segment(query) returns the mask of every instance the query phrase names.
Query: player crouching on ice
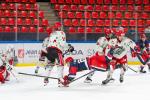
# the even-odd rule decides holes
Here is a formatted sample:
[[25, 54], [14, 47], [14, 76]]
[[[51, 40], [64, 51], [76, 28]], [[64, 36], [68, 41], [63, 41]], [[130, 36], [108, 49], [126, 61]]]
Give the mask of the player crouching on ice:
[[8, 63], [6, 61], [6, 56], [5, 55], [1, 50], [0, 55], [0, 83], [2, 83], [2, 84], [6, 82], [4, 81], [9, 81], [10, 75], [9, 71], [13, 70], [12, 69], [12, 66]]
[[[65, 82], [64, 80], [64, 86], [68, 86], [70, 82], [74, 79], [75, 79], [75, 77], [78, 71], [79, 72], [86, 70], [91, 70], [89, 71], [93, 73], [90, 74], [94, 74], [94, 71], [100, 71], [105, 72], [109, 70], [109, 67], [110, 69], [108, 62], [109, 64], [109, 59], [107, 59], [107, 57], [102, 54], [103, 55], [99, 55], [97, 52], [96, 54], [90, 57], [86, 57], [85, 59], [74, 59], [71, 57], [66, 58], [65, 63], [66, 61], [66, 63], [69, 67], [69, 74], [65, 76], [64, 77]], [[111, 80], [114, 80], [112, 77]]]

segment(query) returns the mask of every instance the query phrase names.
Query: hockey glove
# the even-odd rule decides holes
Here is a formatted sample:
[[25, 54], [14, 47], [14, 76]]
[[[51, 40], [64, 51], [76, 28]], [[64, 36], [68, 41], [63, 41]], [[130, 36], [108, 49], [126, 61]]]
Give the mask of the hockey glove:
[[70, 44], [68, 44], [69, 48], [68, 50], [69, 52], [73, 52], [74, 51], [74, 47]]

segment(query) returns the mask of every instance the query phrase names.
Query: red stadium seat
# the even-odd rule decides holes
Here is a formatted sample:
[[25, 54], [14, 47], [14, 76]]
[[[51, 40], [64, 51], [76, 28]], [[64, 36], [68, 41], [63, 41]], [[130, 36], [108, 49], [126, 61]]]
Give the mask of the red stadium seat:
[[118, 0], [112, 0], [112, 4], [118, 4], [119, 3]]
[[89, 12], [84, 12], [84, 18], [89, 18], [87, 19], [91, 18], [91, 13]]
[[29, 0], [30, 3], [36, 3], [36, 0]]
[[79, 22], [78, 19], [72, 19], [72, 26], [79, 26]]
[[81, 0], [81, 4], [87, 4], [88, 3], [87, 0]]
[[4, 16], [3, 15], [3, 11], [1, 9], [0, 11], [0, 17]]
[[23, 22], [21, 18], [17, 18], [17, 25], [23, 25]]
[[126, 4], [126, 0], [119, 0], [120, 2], [120, 4]]
[[28, 31], [27, 27], [23, 27], [25, 26], [21, 27], [21, 32], [24, 32], [22, 33], [28, 32]]
[[94, 30], [90, 27], [86, 27], [86, 32], [88, 33], [92, 33], [93, 31]]
[[22, 3], [27, 3], [28, 0], [21, 0]]
[[71, 5], [71, 10], [73, 11], [77, 11], [78, 9], [77, 5]]
[[111, 0], [104, 0], [105, 5], [106, 4], [110, 4], [111, 2]]
[[75, 18], [74, 12], [68, 12], [67, 14], [68, 18]]
[[136, 26], [136, 20], [130, 20], [130, 21], [129, 24], [130, 22], [129, 26]]
[[142, 0], [135, 0], [135, 4], [139, 5], [142, 4]]
[[46, 30], [47, 33], [51, 33], [52, 32], [52, 28], [51, 27], [47, 27]]
[[38, 10], [38, 4], [35, 3], [33, 6], [33, 10]]
[[13, 27], [12, 33], [13, 32], [19, 32], [20, 30], [20, 28], [18, 27]]
[[88, 21], [88, 26], [95, 26], [95, 21], [90, 19]]
[[102, 6], [100, 5], [95, 5], [95, 11], [101, 11], [102, 10]]
[[148, 19], [150, 17], [148, 13], [147, 12], [143, 12], [141, 15], [142, 18], [144, 19]]
[[17, 12], [16, 11], [12, 11], [12, 17], [16, 17], [17, 16]]
[[90, 5], [95, 4], [95, 0], [88, 0], [88, 2]]
[[96, 0], [97, 2], [97, 4], [103, 4], [103, 0]]
[[84, 18], [82, 16], [82, 12], [76, 12], [76, 18]]
[[1, 25], [7, 25], [7, 20], [5, 18], [1, 18], [0, 21]]
[[39, 11], [39, 16], [40, 18], [44, 18], [44, 12], [43, 11]]
[[66, 18], [66, 13], [64, 12], [58, 12], [59, 19], [60, 18]]
[[106, 12], [100, 12], [100, 18], [104, 19], [108, 17], [107, 16]]
[[138, 19], [136, 18], [141, 18], [140, 15], [142, 15], [137, 12], [134, 12], [133, 14], [133, 18]]
[[115, 14], [112, 12], [108, 12], [108, 18], [115, 18]]
[[34, 11], [30, 11], [29, 13], [29, 17], [34, 18], [38, 18], [36, 16], [36, 12]]
[[29, 28], [29, 32], [33, 33], [37, 32], [35, 27], [30, 26], [32, 27]]
[[113, 26], [111, 24], [111, 20], [105, 20], [104, 24], [106, 25], [104, 26]]
[[29, 4], [25, 4], [25, 9], [27, 10], [31, 10], [31, 5]]
[[144, 11], [150, 11], [150, 5], [146, 5], [145, 7], [144, 5]]
[[62, 8], [62, 10], [67, 11], [71, 10], [70, 9], [70, 6], [68, 5], [63, 5]]
[[11, 15], [10, 11], [9, 10], [5, 10], [4, 13], [5, 18], [6, 17], [10, 17]]
[[59, 5], [60, 4], [64, 4], [66, 2], [63, 0], [58, 0]]
[[128, 11], [134, 11], [134, 6], [132, 5], [128, 5], [127, 9], [128, 7]]
[[146, 20], [146, 25], [149, 26], [150, 26], [150, 20]]
[[54, 3], [53, 4], [57, 3], [57, 0], [50, 0], [50, 3]]
[[117, 20], [113, 20], [113, 26], [119, 26], [119, 22], [121, 21]]
[[7, 10], [7, 4], [5, 3], [1, 3], [0, 5], [1, 7], [0, 8], [5, 10], [6, 8]]
[[44, 28], [43, 27], [39, 27], [38, 29], [39, 33], [43, 33], [44, 32]]
[[110, 11], [110, 9], [108, 5], [103, 5], [103, 11]]
[[78, 27], [77, 29], [79, 33], [84, 33], [85, 31], [84, 27]]
[[48, 26], [49, 24], [47, 19], [42, 19], [42, 26]]
[[143, 28], [138, 28], [138, 32], [143, 33], [145, 29]]
[[120, 11], [126, 11], [127, 10], [125, 5], [120, 5]]
[[143, 0], [143, 4], [149, 4], [150, 1], [148, 0]]
[[103, 32], [102, 28], [98, 27], [95, 27], [95, 32], [98, 33], [102, 33]]
[[93, 6], [91, 5], [87, 5], [85, 9], [87, 10], [85, 11], [93, 11]]
[[83, 5], [79, 5], [78, 8], [79, 11], [85, 11], [85, 6]]
[[17, 3], [21, 1], [19, 0], [13, 0], [13, 2]]
[[66, 4], [72, 4], [73, 3], [72, 0], [66, 0]]
[[69, 33], [75, 33], [76, 31], [77, 30], [73, 27], [69, 27]]
[[86, 25], [86, 20], [84, 19], [80, 19], [80, 26], [86, 26], [87, 24]]
[[98, 12], [92, 12], [92, 18], [99, 18]]
[[13, 18], [9, 18], [8, 21], [9, 25], [15, 25], [15, 19]]
[[138, 26], [144, 26], [145, 22], [144, 20], [138, 20], [138, 23], [137, 21]]
[[9, 26], [5, 26], [4, 31], [5, 32], [11, 32], [11, 28]]
[[33, 25], [37, 25], [38, 27], [39, 21], [38, 19], [34, 19]]
[[55, 4], [54, 7], [55, 10], [60, 11], [60, 5], [59, 4]]
[[67, 26], [73, 26], [71, 24], [71, 20], [69, 19], [64, 19], [64, 25]]
[[120, 12], [116, 12], [116, 17], [117, 19], [121, 19], [122, 17], [122, 13]]
[[16, 8], [15, 4], [11, 3], [9, 5], [9, 9], [13, 10], [17, 9]]
[[129, 19], [133, 17], [131, 14], [131, 12], [125, 12], [124, 16], [125, 16], [126, 19]]
[[80, 4], [80, 0], [73, 0], [73, 4]]
[[126, 27], [126, 26], [130, 25], [129, 24], [128, 20], [121, 20], [121, 25]]
[[134, 10], [141, 11], [143, 10], [143, 7], [141, 6], [135, 6], [134, 8], [136, 9]]
[[28, 16], [27, 11], [21, 11], [21, 17], [27, 17]]
[[22, 4], [18, 4], [18, 8], [17, 6], [18, 10], [24, 10], [24, 5]]
[[118, 11], [119, 9], [117, 5], [112, 5], [111, 8], [112, 11]]
[[104, 20], [98, 20], [100, 19], [96, 20], [96, 26], [104, 26]]
[[134, 0], [127, 0], [127, 4], [134, 4]]
[[27, 18], [26, 20], [25, 18], [25, 25], [31, 25], [32, 24], [31, 19]]

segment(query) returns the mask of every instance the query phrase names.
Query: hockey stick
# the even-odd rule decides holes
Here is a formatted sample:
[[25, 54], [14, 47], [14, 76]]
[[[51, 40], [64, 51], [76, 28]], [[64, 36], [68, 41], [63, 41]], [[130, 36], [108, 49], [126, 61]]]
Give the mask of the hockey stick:
[[[18, 72], [18, 74], [30, 76], [43, 77], [48, 77], [46, 76], [45, 76], [33, 74], [26, 73]], [[53, 77], [49, 77], [47, 78], [53, 79], [57, 79], [58, 80], [60, 78]]]
[[94, 70], [92, 71], [91, 71], [77, 78], [73, 80], [68, 84], [70, 84], [86, 76], [96, 71]]
[[132, 71], [137, 73], [138, 71], [135, 70], [128, 66], [127, 66], [131, 71], [132, 69]]
[[18, 83], [19, 81], [15, 74], [11, 71], [9, 71], [16, 80]]

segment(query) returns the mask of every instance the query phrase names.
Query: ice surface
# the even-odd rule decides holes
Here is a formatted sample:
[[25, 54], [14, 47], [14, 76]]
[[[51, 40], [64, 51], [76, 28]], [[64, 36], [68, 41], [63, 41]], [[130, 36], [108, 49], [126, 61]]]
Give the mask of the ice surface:
[[[43, 78], [36, 77], [32, 76], [16, 75], [19, 80], [19, 82], [17, 82], [15, 78], [11, 75], [11, 80], [5, 84], [0, 84], [0, 100], [150, 100], [150, 72], [149, 72], [145, 74], [136, 73], [128, 69], [125, 75], [125, 79], [123, 83], [119, 83], [119, 76], [120, 70], [116, 70], [113, 76], [115, 79], [115, 81], [105, 86], [101, 86], [101, 81], [105, 79], [107, 73], [103, 72], [96, 72], [94, 76], [93, 77], [93, 82], [89, 84], [83, 82], [85, 78], [83, 78], [69, 85], [71, 86], [66, 88], [62, 87], [62, 88], [57, 87], [57, 81], [55, 80], [50, 80], [50, 83], [46, 86], [43, 85]], [[17, 68], [15, 69], [19, 72], [34, 73], [34, 68], [32, 67], [23, 67], [21, 68]], [[55, 67], [52, 73], [52, 76], [58, 76], [54, 73], [57, 73]], [[39, 74], [45, 75], [44, 74], [44, 70], [45, 69], [41, 68]], [[89, 72], [87, 71], [83, 72], [78, 73], [77, 77], [83, 74]], [[138, 67], [132, 66], [131, 66], [133, 69], [138, 70]]]

